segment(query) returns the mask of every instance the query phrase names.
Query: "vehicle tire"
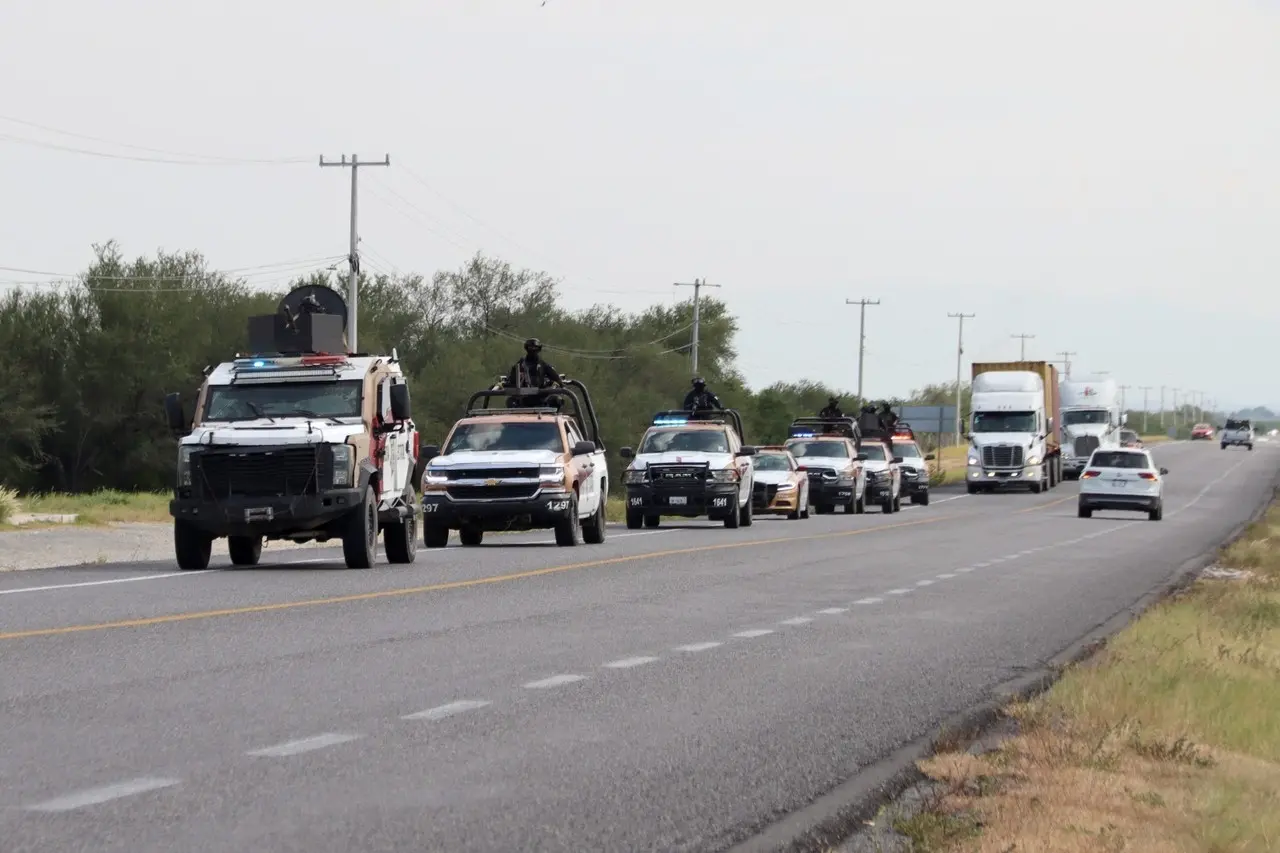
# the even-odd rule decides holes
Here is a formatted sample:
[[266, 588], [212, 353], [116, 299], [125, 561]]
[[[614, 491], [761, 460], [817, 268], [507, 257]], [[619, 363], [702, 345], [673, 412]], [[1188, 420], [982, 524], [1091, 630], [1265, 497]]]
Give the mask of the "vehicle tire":
[[586, 544], [603, 544], [606, 538], [606, 492], [602, 490], [601, 497], [596, 510], [583, 528], [583, 539]]
[[896, 513], [901, 511], [901, 493], [899, 492], [893, 499], [893, 512]]
[[857, 514], [857, 499], [856, 494], [849, 499], [848, 503], [843, 505], [844, 514]]
[[1224, 443], [1220, 445], [1221, 450], [1225, 451], [1227, 447], [1228, 446]]
[[424, 542], [426, 548], [443, 548], [447, 547], [450, 534], [450, 528], [443, 526], [423, 523]]
[[1046, 477], [1050, 489], [1055, 488], [1058, 484], [1058, 480], [1056, 474], [1056, 467], [1051, 460], [1046, 466]]
[[833, 505], [823, 504], [818, 504], [814, 506], [814, 511], [819, 515], [830, 514], [834, 509]]
[[866, 510], [865, 490], [863, 494], [855, 499], [855, 505], [854, 510], [855, 514], [865, 514]]
[[892, 496], [887, 496], [881, 503], [881, 509], [884, 514], [891, 514], [893, 511], [893, 501]]
[[974, 495], [978, 493], [979, 489], [977, 485], [972, 483], [967, 483], [966, 485], [967, 493], [970, 495]]
[[408, 490], [405, 499], [411, 512], [404, 519], [385, 525], [383, 533], [383, 543], [384, 551], [389, 563], [396, 564], [410, 564], [416, 561], [417, 541], [418, 510], [413, 491]]
[[357, 569], [367, 569], [372, 567], [375, 559], [378, 530], [377, 505], [374, 488], [371, 484], [365, 489], [361, 505], [348, 514], [342, 536], [344, 558], [348, 568]]
[[174, 540], [176, 561], [180, 569], [186, 571], [192, 570], [197, 571], [207, 569], [210, 560], [213, 537], [186, 521], [175, 519], [174, 526]]
[[459, 531], [460, 541], [463, 546], [472, 547], [481, 546], [484, 536], [484, 531], [480, 528], [473, 526], [462, 526]]
[[1083, 504], [1078, 504], [1078, 517], [1084, 519], [1092, 518], [1092, 510]]
[[1162, 500], [1156, 507], [1148, 512], [1149, 521], [1158, 521], [1162, 520], [1163, 514], [1163, 504]]
[[1032, 494], [1040, 494], [1044, 489], [1044, 484], [1040, 481], [1033, 481], [1030, 485], [1030, 490]]
[[574, 547], [583, 543], [583, 529], [578, 513], [578, 504], [577, 495], [572, 495], [569, 500], [569, 506], [566, 518], [555, 525], [555, 541], [558, 546], [567, 547]]
[[1247, 449], [1250, 451], [1254, 450], [1253, 449], [1253, 444], [1251, 443], [1247, 445]]
[[753, 500], [749, 499], [744, 507], [739, 510], [740, 520], [740, 526], [745, 527], [752, 526], [754, 518], [754, 504]]
[[787, 520], [800, 520], [803, 516], [803, 511], [802, 506], [798, 501], [796, 510], [787, 514]]
[[656, 528], [660, 526], [660, 515], [650, 515], [644, 517], [644, 526], [647, 528]]
[[626, 515], [626, 525], [628, 529], [633, 530], [641, 529], [644, 525], [644, 516], [638, 511], [627, 510]]
[[924, 506], [928, 506], [930, 501], [930, 493], [926, 490], [919, 495], [912, 498], [912, 502]]
[[259, 564], [263, 546], [263, 536], [228, 536], [228, 548], [231, 561], [235, 566], [253, 566]]
[[[739, 512], [735, 510], [731, 510], [723, 519], [724, 526], [729, 529], [736, 529], [740, 527], [741, 518]], [[732, 506], [736, 507], [740, 496], [736, 493], [733, 499]]]

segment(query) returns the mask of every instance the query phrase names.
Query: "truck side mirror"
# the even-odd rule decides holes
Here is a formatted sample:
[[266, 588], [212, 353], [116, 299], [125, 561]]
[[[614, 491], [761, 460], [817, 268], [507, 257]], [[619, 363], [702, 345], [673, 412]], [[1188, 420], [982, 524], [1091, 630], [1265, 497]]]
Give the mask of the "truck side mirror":
[[930, 453], [932, 454], [928, 454], [924, 457], [925, 461], [934, 461], [936, 458], [935, 454]]
[[440, 455], [440, 448], [436, 445], [426, 445], [421, 450], [421, 459], [424, 464], [429, 462]]
[[174, 435], [179, 437], [187, 435], [190, 431], [187, 426], [179, 392], [173, 392], [164, 397], [164, 408], [168, 427]]
[[405, 421], [411, 419], [411, 411], [409, 391], [406, 383], [392, 385], [390, 389], [390, 405], [393, 418], [397, 421]]
[[757, 448], [753, 446], [743, 446], [740, 450], [735, 453], [735, 456], [740, 457], [748, 457], [756, 455], [757, 451]]
[[1159, 473], [1162, 475], [1168, 475], [1169, 471], [1167, 468], [1163, 467], [1159, 469]]
[[622, 447], [619, 451], [620, 457], [624, 459], [630, 459], [634, 457], [635, 453], [631, 447]]
[[868, 460], [868, 454], [864, 453], [858, 453], [856, 456], [856, 461], [862, 462]]
[[900, 456], [894, 456], [892, 460], [893, 464], [898, 464], [900, 465], [904, 463], [904, 458]]
[[585, 455], [590, 455], [596, 451], [596, 444], [592, 441], [582, 440], [575, 443], [571, 455], [575, 457]]

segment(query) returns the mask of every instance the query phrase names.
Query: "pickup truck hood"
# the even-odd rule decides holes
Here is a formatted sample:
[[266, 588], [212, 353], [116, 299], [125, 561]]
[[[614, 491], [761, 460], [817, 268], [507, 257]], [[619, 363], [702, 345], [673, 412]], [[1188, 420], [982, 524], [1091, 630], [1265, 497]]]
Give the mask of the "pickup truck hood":
[[862, 464], [865, 470], [869, 472], [878, 472], [887, 471], [889, 468], [889, 462], [878, 460], [865, 460]]
[[714, 469], [732, 467], [734, 458], [733, 454], [724, 453], [689, 452], [669, 452], [637, 455], [632, 461], [629, 467], [634, 470], [643, 469], [652, 464], [672, 464], [689, 463], [693, 464], [710, 463], [710, 467]]
[[797, 461], [808, 468], [833, 468], [839, 471], [853, 464], [853, 460], [846, 457], [831, 457], [805, 456], [798, 458]]
[[182, 439], [182, 446], [234, 445], [247, 446], [294, 445], [304, 444], [345, 443], [350, 436], [365, 433], [362, 422], [355, 420], [338, 424], [320, 419], [311, 420], [291, 418], [272, 421], [265, 419], [208, 424], [196, 427], [192, 433]]
[[562, 455], [552, 450], [505, 450], [503, 451], [460, 451], [444, 456], [439, 456], [431, 460], [430, 467], [489, 467], [497, 465], [550, 465], [559, 464], [562, 460]]

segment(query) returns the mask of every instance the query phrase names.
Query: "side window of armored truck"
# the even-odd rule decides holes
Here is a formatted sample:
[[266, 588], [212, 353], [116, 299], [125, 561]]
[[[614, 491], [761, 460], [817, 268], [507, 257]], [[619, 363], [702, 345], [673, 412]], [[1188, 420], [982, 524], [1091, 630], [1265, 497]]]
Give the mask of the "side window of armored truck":
[[728, 448], [730, 453], [737, 453], [741, 448], [741, 444], [735, 430], [727, 428], [724, 430], [728, 440]]
[[565, 425], [568, 441], [568, 447], [571, 451], [579, 441], [583, 440], [576, 427], [572, 421], [566, 421]]

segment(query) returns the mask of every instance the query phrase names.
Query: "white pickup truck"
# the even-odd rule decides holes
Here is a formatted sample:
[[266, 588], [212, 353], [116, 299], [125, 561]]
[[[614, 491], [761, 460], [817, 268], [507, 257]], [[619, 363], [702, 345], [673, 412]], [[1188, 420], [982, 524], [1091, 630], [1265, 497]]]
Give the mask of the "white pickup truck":
[[1229, 446], [1246, 446], [1248, 450], [1252, 451], [1254, 440], [1254, 429], [1249, 419], [1228, 419], [1220, 434], [1220, 447], [1224, 450]]

